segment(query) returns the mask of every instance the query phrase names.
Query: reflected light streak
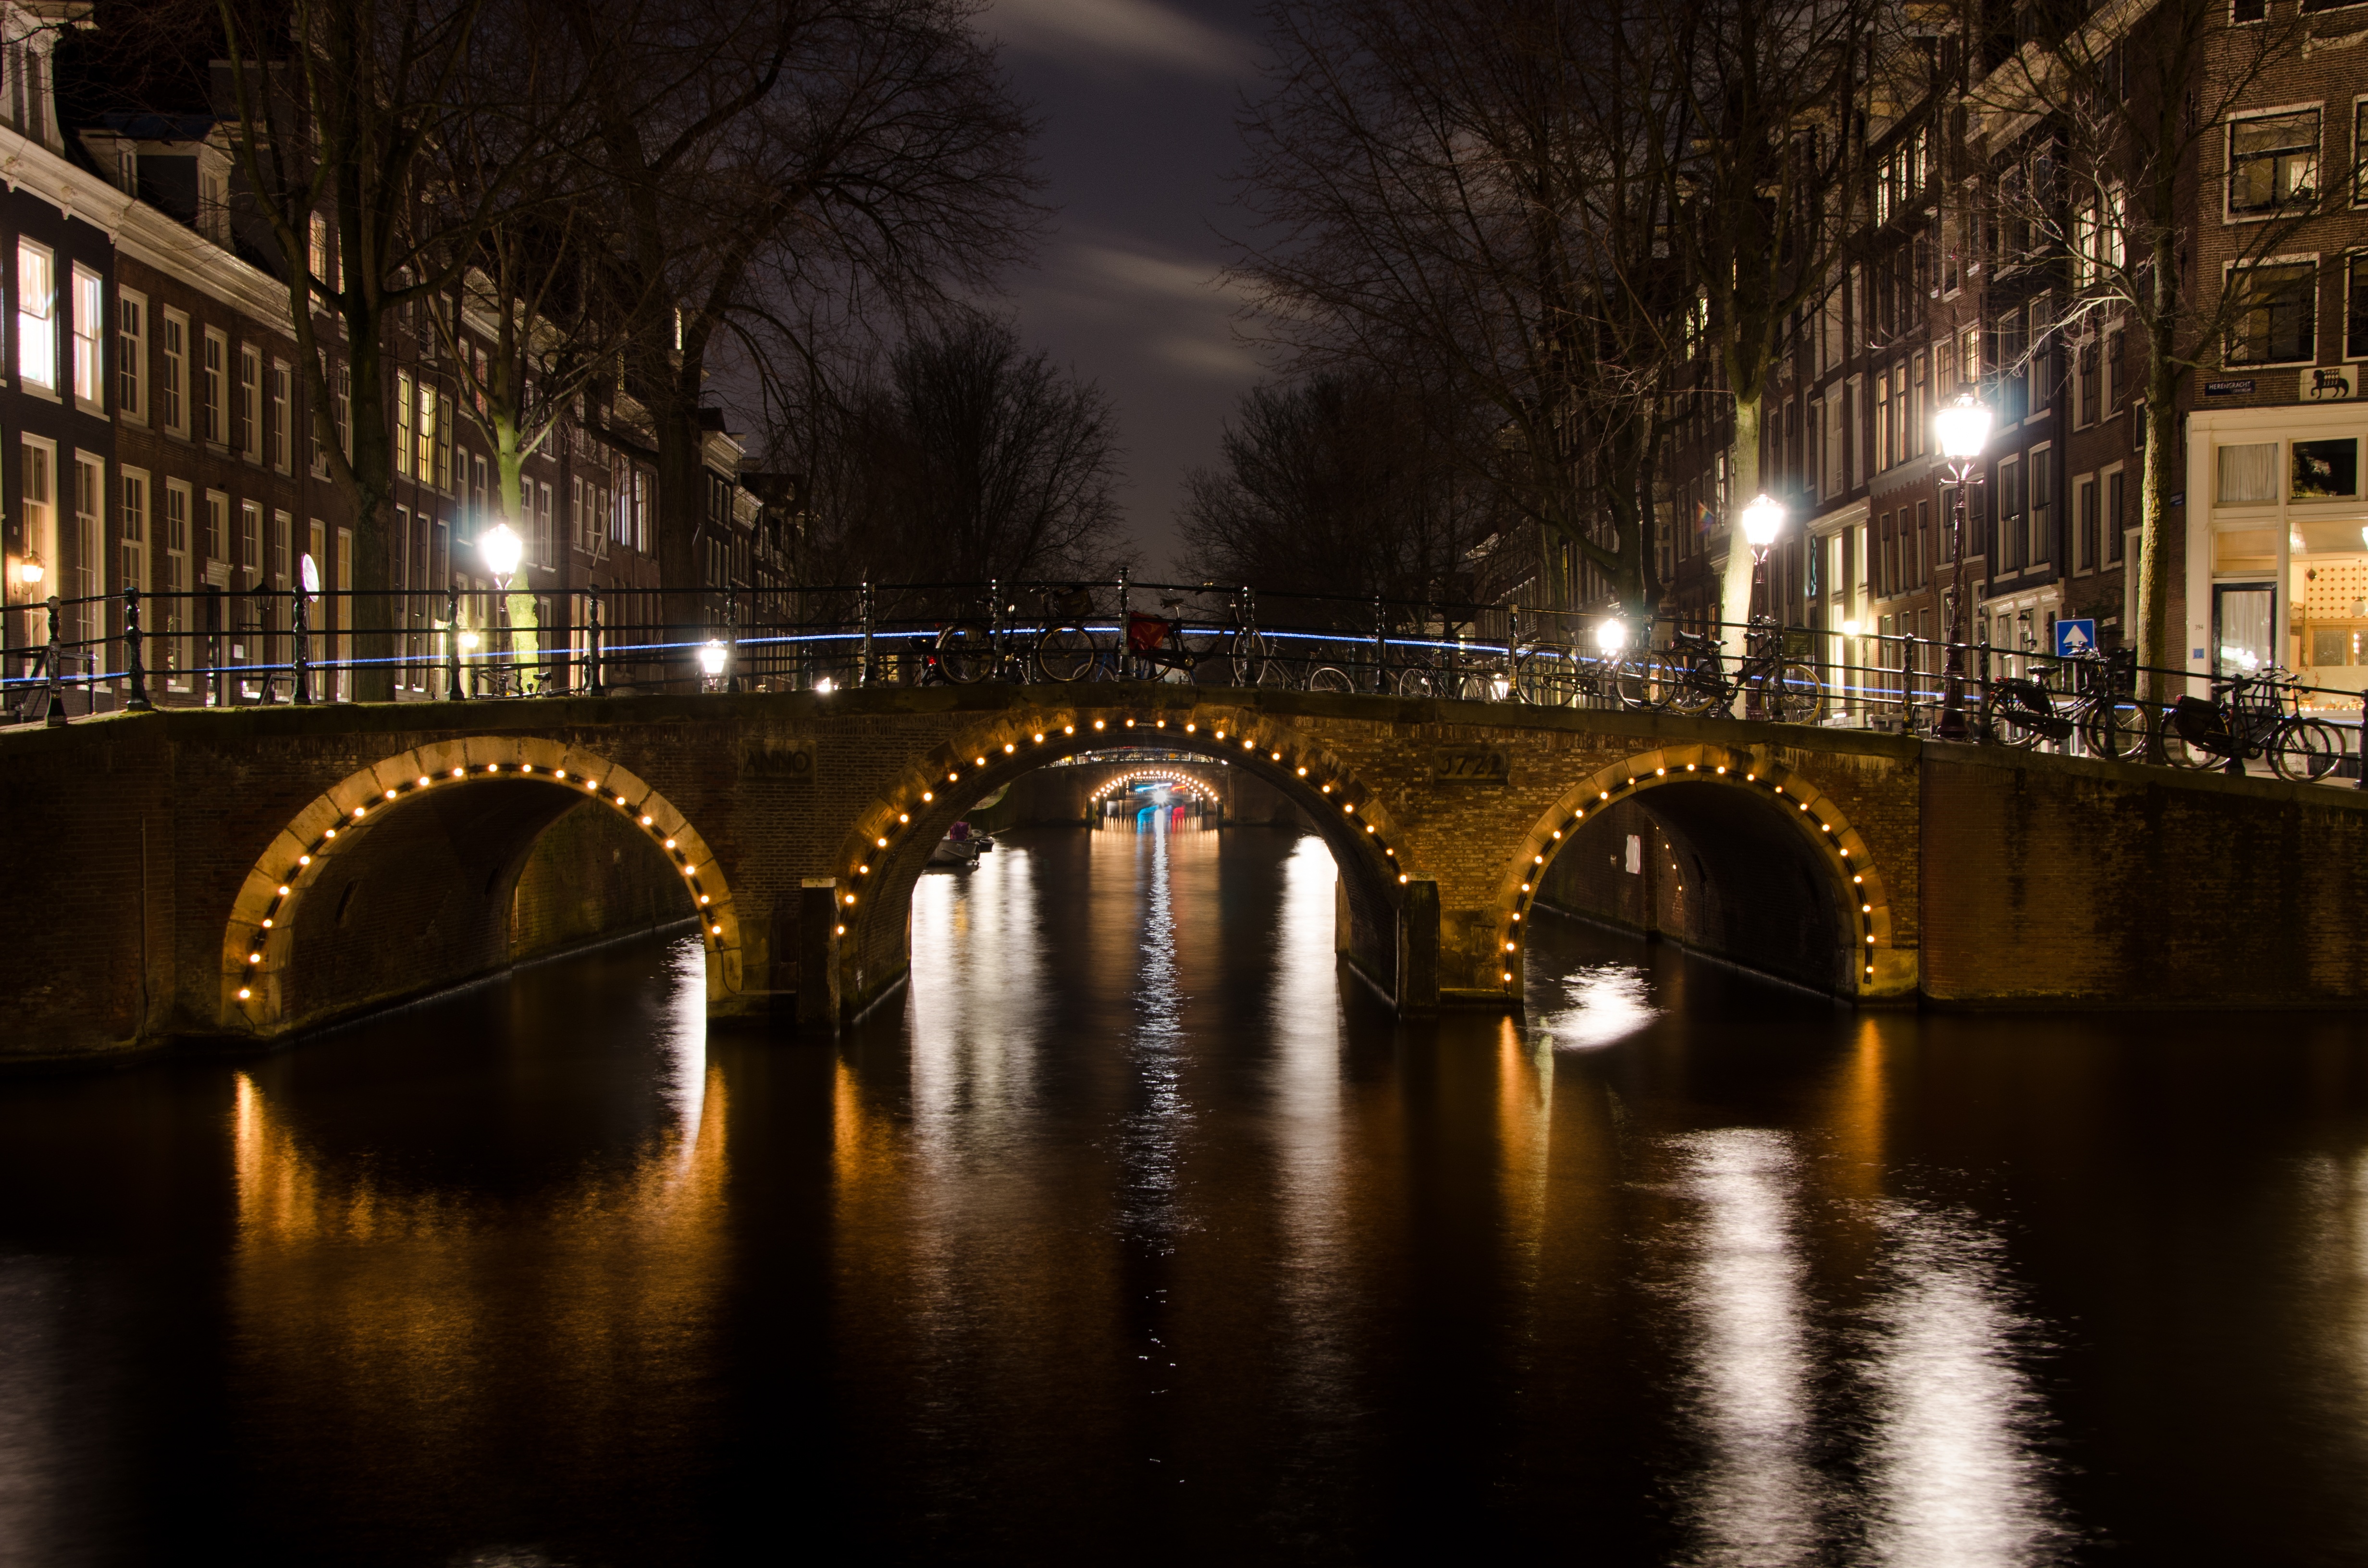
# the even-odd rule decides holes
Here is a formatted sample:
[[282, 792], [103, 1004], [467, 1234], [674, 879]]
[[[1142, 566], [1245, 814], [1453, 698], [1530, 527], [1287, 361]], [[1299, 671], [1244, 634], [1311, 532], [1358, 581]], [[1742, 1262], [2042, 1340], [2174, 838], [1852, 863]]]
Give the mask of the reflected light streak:
[[1648, 1027], [1663, 1014], [1654, 1004], [1645, 971], [1627, 964], [1605, 964], [1576, 971], [1562, 982], [1564, 1007], [1548, 1015], [1538, 1028], [1541, 1048], [1565, 1050], [1592, 1050], [1615, 1043]]
[[1698, 1256], [1684, 1287], [1695, 1330], [1689, 1381], [1690, 1403], [1708, 1451], [1704, 1471], [1692, 1487], [1688, 1510], [1702, 1548], [1699, 1561], [1720, 1564], [1786, 1564], [1817, 1560], [1817, 1495], [1807, 1455], [1810, 1357], [1804, 1333], [1800, 1260], [1795, 1252], [1792, 1188], [1796, 1177], [1790, 1142], [1782, 1133], [1763, 1129], [1725, 1129], [1679, 1140], [1690, 1171], [1681, 1190], [1702, 1206], [1695, 1238]]
[[2067, 1536], [2048, 1493], [2048, 1467], [2033, 1444], [2043, 1403], [2017, 1355], [2035, 1328], [2014, 1310], [2002, 1271], [2003, 1244], [1968, 1214], [1890, 1204], [1880, 1219], [1888, 1238], [1887, 1285], [1873, 1308], [1874, 1343], [1869, 1363], [1873, 1430], [1869, 1454], [1868, 1537], [1873, 1561], [1909, 1568], [1998, 1568], [2055, 1561]]

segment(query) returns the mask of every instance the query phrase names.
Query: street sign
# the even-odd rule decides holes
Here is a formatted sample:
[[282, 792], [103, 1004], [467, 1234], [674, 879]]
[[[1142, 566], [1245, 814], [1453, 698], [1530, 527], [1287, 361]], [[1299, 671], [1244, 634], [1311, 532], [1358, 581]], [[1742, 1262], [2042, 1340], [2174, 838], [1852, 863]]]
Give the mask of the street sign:
[[2096, 646], [2096, 620], [2092, 618], [2059, 619], [2055, 623], [2055, 653], [2058, 658], [2069, 658], [2093, 652]]

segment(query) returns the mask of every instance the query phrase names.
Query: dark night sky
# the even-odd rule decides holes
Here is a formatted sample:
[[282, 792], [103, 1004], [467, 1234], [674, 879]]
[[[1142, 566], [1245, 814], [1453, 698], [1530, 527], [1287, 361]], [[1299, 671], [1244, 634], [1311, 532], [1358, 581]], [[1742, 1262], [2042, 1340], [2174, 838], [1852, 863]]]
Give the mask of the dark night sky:
[[1037, 150], [1054, 221], [1035, 267], [1009, 279], [1022, 336], [1113, 396], [1125, 448], [1120, 499], [1144, 570], [1165, 574], [1176, 540], [1173, 519], [1187, 469], [1214, 460], [1219, 430], [1237, 396], [1261, 375], [1258, 359], [1234, 337], [1235, 300], [1215, 286], [1226, 253], [1217, 230], [1242, 226], [1226, 176], [1242, 161], [1234, 116], [1243, 92], [1256, 88], [1260, 29], [1252, 0], [995, 0], [979, 25], [1003, 43], [1006, 66], [1044, 122]]

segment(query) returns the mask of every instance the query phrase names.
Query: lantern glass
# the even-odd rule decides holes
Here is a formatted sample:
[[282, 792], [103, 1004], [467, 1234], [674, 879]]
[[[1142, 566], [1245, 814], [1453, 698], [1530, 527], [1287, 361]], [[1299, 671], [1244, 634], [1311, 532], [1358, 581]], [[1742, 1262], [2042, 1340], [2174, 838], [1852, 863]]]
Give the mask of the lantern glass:
[[1764, 550], [1772, 545], [1785, 519], [1784, 507], [1763, 493], [1744, 507], [1741, 521], [1747, 541], [1753, 550]]
[[1968, 394], [1941, 408], [1934, 416], [1935, 437], [1943, 458], [1962, 462], [1979, 457], [1987, 442], [1992, 419], [1991, 412]]

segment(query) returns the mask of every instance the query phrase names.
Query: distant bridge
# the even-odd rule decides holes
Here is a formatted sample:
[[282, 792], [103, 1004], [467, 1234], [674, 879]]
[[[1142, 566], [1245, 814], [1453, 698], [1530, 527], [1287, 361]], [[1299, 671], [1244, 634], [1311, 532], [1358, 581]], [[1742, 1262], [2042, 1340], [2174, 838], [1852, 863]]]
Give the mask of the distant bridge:
[[1225, 762], [1315, 823], [1340, 868], [1344, 956], [1406, 1010], [1520, 1005], [1525, 928], [1542, 895], [1858, 1004], [2348, 1006], [2368, 996], [2368, 800], [2346, 789], [2182, 772], [1829, 729], [1508, 704], [1135, 683], [156, 711], [0, 733], [0, 798], [7, 811], [9, 1058], [90, 1057], [191, 1038], [262, 1043], [419, 995], [624, 926], [695, 918], [706, 947], [712, 1017], [827, 1026], [885, 994], [906, 972], [909, 896], [931, 846], [978, 801], [1057, 757], [1146, 742]]

